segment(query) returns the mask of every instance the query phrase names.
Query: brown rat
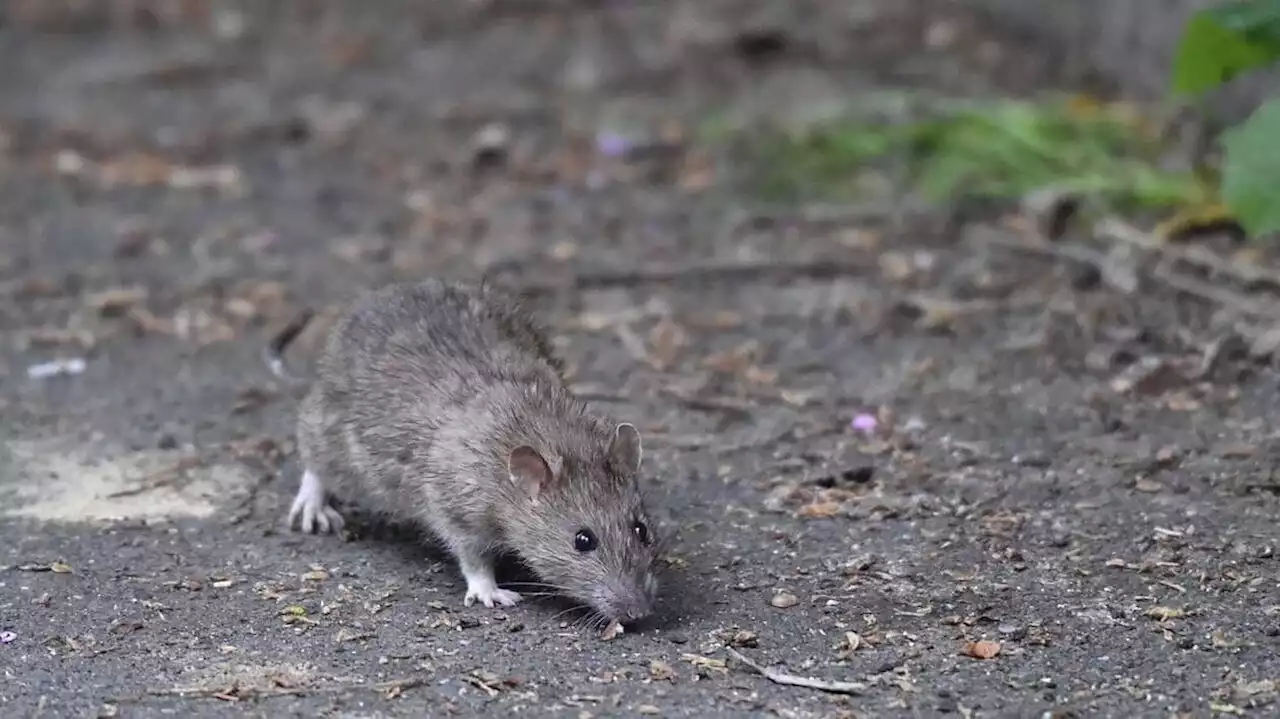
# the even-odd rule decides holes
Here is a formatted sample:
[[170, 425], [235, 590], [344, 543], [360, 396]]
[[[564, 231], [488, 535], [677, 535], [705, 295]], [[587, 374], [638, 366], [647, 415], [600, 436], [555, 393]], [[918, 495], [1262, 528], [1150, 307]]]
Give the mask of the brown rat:
[[[609, 422], [592, 414], [565, 386], [558, 363], [540, 328], [514, 299], [486, 285], [451, 284], [435, 279], [387, 287], [357, 300], [331, 331], [296, 425], [303, 475], [288, 518], [306, 532], [338, 532], [344, 522], [330, 502], [331, 497], [352, 501], [383, 516], [423, 527], [440, 539], [457, 559], [467, 583], [464, 604], [513, 605], [521, 595], [496, 585], [493, 560], [502, 552], [515, 553], [549, 588], [588, 605], [605, 617], [627, 623], [651, 614], [657, 583], [653, 565], [660, 549], [640, 490], [641, 438], [633, 424]], [[310, 317], [307, 313], [281, 331], [264, 353], [273, 373], [290, 378], [281, 354]]]

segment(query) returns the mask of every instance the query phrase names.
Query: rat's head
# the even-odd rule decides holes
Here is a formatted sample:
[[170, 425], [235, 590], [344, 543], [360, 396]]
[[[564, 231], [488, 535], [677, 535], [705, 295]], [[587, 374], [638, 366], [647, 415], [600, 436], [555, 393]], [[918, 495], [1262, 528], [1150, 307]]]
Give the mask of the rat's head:
[[564, 456], [546, 457], [530, 446], [515, 447], [507, 457], [508, 473], [517, 490], [516, 501], [527, 507], [507, 529], [521, 550], [521, 556], [540, 579], [571, 598], [584, 603], [609, 619], [625, 622], [640, 620], [652, 612], [657, 587], [654, 566], [660, 545], [640, 492], [641, 438], [633, 424], [619, 424], [606, 443]]

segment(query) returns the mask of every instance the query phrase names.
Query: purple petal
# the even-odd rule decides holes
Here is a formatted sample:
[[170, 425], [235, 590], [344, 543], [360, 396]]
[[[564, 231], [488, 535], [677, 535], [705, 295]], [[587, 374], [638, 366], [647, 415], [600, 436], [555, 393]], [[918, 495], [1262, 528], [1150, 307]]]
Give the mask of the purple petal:
[[872, 433], [878, 428], [878, 420], [874, 415], [867, 413], [858, 413], [852, 420], [851, 427], [856, 430], [865, 433]]
[[597, 134], [596, 141], [597, 148], [601, 154], [611, 157], [619, 157], [627, 154], [631, 148], [631, 142], [626, 138], [618, 134], [607, 132], [601, 132]]
[[16, 633], [9, 631], [2, 631], [0, 634], [0, 644], [5, 644], [13, 642], [17, 637]]

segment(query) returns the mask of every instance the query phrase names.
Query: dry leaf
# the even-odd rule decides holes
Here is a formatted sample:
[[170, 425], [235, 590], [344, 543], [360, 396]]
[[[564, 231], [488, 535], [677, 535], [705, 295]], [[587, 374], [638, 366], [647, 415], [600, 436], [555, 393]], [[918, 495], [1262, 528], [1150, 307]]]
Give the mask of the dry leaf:
[[846, 632], [845, 637], [845, 647], [850, 653], [855, 651], [862, 645], [862, 637], [856, 632]]
[[814, 502], [803, 506], [796, 512], [799, 516], [807, 518], [829, 518], [838, 516], [843, 506], [838, 502], [828, 501]]
[[105, 316], [117, 316], [146, 300], [149, 295], [148, 290], [141, 286], [130, 286], [114, 288], [90, 295], [86, 299], [86, 304], [92, 309]]
[[730, 350], [713, 354], [704, 358], [702, 365], [709, 369], [728, 374], [739, 374], [744, 372], [752, 366], [752, 359], [758, 349], [758, 343], [754, 341], [750, 341]]
[[973, 658], [985, 660], [995, 658], [1001, 651], [1001, 645], [997, 642], [986, 640], [968, 643], [964, 648], [964, 654]]
[[682, 654], [682, 660], [689, 662], [697, 669], [699, 674], [703, 676], [707, 676], [717, 673], [727, 673], [727, 665], [724, 660], [693, 654]]
[[1155, 606], [1147, 609], [1146, 616], [1157, 621], [1166, 621], [1178, 618], [1184, 616], [1184, 612], [1178, 609], [1162, 606]]
[[771, 385], [777, 382], [778, 374], [777, 370], [766, 370], [755, 365], [751, 365], [744, 370], [743, 375], [747, 381], [756, 384]]
[[688, 343], [688, 336], [686, 331], [678, 324], [668, 317], [663, 317], [652, 329], [649, 334], [649, 343], [653, 350], [647, 353], [649, 363], [655, 370], [663, 371], [674, 364], [680, 352]]
[[601, 634], [601, 639], [605, 641], [611, 641], [624, 633], [624, 627], [619, 621], [615, 620], [609, 624]]
[[676, 677], [674, 670], [666, 663], [660, 660], [655, 659], [650, 661], [649, 670], [650, 677], [655, 680], [662, 681], [674, 681]]

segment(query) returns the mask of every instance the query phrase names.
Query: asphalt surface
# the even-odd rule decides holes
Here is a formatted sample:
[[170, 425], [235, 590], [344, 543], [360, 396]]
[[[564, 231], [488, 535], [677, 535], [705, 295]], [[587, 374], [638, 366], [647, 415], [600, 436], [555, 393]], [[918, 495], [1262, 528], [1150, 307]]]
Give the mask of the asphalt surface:
[[[1037, 58], [1007, 55], [959, 19], [938, 32], [883, 5], [816, 3], [783, 24], [785, 43], [744, 34], [771, 6], [747, 3], [540, 4], [316, 2], [239, 12], [227, 4], [173, 3], [176, 14], [110, 30], [107, 18], [14, 4], [0, 34], [0, 332], [0, 710], [7, 716], [476, 716], [511, 711], [560, 716], [1268, 716], [1280, 679], [1280, 590], [1276, 561], [1276, 371], [1235, 357], [1192, 377], [1214, 318], [1208, 308], [1148, 286], [1126, 297], [1058, 266], [984, 242], [995, 230], [885, 212], [747, 214], [714, 156], [689, 143], [625, 163], [596, 132], [671, 138], [714, 109], [789, 115], [876, 89], [939, 85], [955, 93], [1026, 88]], [[579, 389], [601, 409], [642, 428], [652, 501], [673, 539], [658, 618], [606, 641], [553, 600], [502, 610], [462, 607], [463, 583], [451, 564], [416, 538], [356, 520], [348, 538], [299, 536], [281, 525], [299, 478], [291, 444], [295, 397], [268, 377], [257, 354], [268, 334], [304, 305], [332, 311], [363, 288], [429, 274], [470, 277], [481, 271], [543, 289], [538, 302]], [[774, 672], [854, 685], [844, 693], [772, 682], [733, 654]], [[511, 139], [497, 160], [473, 142], [493, 122]], [[304, 368], [323, 321], [293, 351]], [[842, 271], [815, 277], [819, 259]]]

